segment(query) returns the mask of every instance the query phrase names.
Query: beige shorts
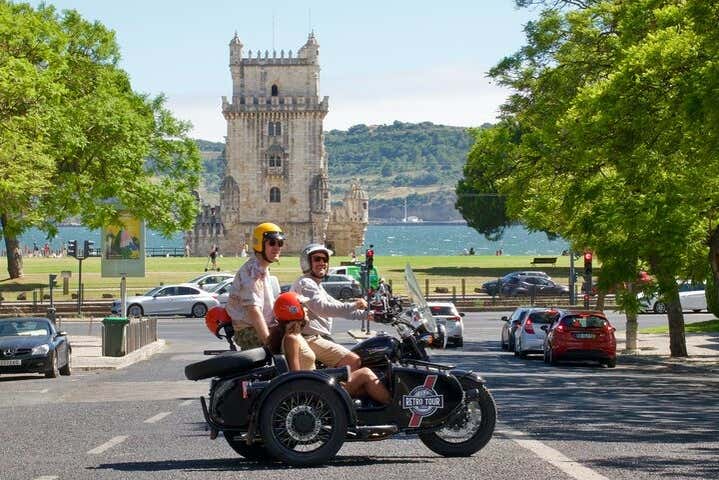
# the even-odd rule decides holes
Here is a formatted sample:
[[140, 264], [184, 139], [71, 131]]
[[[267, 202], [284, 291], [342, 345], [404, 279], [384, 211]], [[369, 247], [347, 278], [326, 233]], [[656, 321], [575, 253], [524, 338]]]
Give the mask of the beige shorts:
[[351, 352], [346, 348], [341, 345], [316, 335], [315, 335], [305, 337], [305, 338], [311, 349], [315, 354], [317, 360], [329, 367], [335, 367], [341, 359]]

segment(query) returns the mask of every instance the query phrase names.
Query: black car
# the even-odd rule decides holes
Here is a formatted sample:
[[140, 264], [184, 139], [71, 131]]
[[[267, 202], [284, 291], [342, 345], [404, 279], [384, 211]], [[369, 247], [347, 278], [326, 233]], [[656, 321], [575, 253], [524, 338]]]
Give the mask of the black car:
[[564, 285], [558, 284], [549, 279], [540, 277], [520, 277], [512, 279], [507, 283], [502, 286], [502, 294], [508, 296], [527, 296], [544, 295], [563, 296], [569, 294], [569, 287]]
[[489, 295], [496, 295], [503, 291], [504, 286], [518, 281], [527, 277], [538, 277], [548, 279], [550, 278], [547, 273], [540, 271], [516, 271], [507, 274], [500, 278], [499, 279], [486, 282], [482, 285], [482, 289]]
[[71, 374], [71, 347], [66, 332], [58, 331], [50, 320], [46, 318], [17, 318], [0, 319], [0, 374], [17, 373], [42, 373], [49, 378]]
[[501, 321], [503, 322], [500, 340], [502, 350], [514, 351], [514, 333], [522, 322], [532, 307], [518, 307], [511, 315], [510, 317], [502, 316]]

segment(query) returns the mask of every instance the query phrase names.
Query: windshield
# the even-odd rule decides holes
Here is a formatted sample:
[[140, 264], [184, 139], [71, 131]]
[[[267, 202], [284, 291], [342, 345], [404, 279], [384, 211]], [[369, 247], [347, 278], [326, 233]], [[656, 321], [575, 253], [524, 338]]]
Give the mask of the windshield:
[[34, 337], [38, 336], [41, 337], [48, 336], [50, 332], [47, 322], [42, 321], [13, 321], [9, 322], [4, 322], [0, 323], [0, 336], [25, 336]]
[[426, 328], [429, 333], [437, 333], [437, 326], [435, 321], [420, 289], [415, 275], [409, 264], [406, 264], [405, 271], [405, 280], [409, 295], [412, 302], [419, 313], [426, 322]]
[[144, 296], [154, 296], [162, 287], [155, 287], [144, 294]]

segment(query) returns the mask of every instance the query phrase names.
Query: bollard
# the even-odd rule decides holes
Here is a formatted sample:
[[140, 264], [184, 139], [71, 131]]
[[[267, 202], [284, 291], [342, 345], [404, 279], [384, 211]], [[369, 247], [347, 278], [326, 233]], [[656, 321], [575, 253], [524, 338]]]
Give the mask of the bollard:
[[466, 279], [462, 278], [461, 281], [461, 287], [462, 297], [463, 299], [466, 298]]
[[452, 302], [455, 303], [457, 302], [456, 290], [456, 286], [452, 286]]
[[429, 279], [425, 279], [425, 298], [428, 299], [429, 297]]

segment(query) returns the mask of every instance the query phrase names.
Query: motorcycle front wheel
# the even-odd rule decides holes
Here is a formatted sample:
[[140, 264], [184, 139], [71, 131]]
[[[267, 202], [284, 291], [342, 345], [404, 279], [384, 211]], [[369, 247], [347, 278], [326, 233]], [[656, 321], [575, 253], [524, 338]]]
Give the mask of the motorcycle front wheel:
[[492, 436], [495, 428], [497, 412], [495, 403], [490, 393], [485, 386], [474, 382], [468, 386], [462, 381], [464, 389], [477, 388], [479, 393], [476, 399], [466, 403], [464, 413], [452, 423], [435, 432], [418, 434], [420, 439], [431, 451], [446, 457], [464, 457], [472, 455], [481, 449], [488, 443]]

